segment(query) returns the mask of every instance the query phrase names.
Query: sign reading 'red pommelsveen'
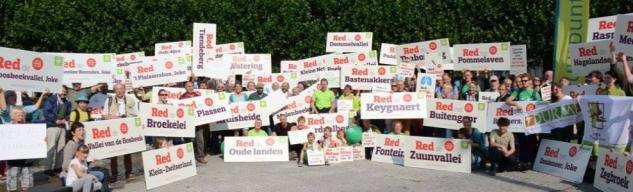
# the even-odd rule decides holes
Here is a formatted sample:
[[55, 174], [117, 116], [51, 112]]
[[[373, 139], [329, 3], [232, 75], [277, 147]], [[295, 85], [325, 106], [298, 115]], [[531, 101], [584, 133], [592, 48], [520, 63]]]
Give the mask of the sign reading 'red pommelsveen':
[[457, 70], [509, 70], [511, 69], [510, 48], [509, 50], [510, 44], [509, 42], [502, 43], [493, 43], [471, 44], [458, 44], [453, 47], [455, 52], [454, 57], [454, 69]]

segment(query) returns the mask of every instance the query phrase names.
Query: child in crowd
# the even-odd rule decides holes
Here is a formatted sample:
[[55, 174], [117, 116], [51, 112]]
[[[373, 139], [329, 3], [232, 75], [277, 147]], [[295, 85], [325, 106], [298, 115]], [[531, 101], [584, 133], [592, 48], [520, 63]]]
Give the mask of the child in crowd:
[[499, 129], [493, 130], [490, 134], [490, 155], [492, 159], [490, 173], [491, 175], [495, 175], [497, 172], [499, 167], [503, 170], [507, 170], [513, 168], [517, 164], [515, 144], [515, 139], [513, 134], [507, 130], [510, 123], [509, 119], [502, 117], [497, 122]]
[[336, 132], [336, 138], [335, 138], [337, 143], [337, 147], [340, 147], [347, 146], [347, 143], [345, 133], [343, 129], [341, 129]]
[[307, 136], [308, 141], [304, 143], [301, 152], [300, 157], [298, 162], [299, 166], [303, 166], [303, 164], [307, 162], [307, 150], [322, 150], [321, 146], [316, 142], [315, 135], [313, 132], [309, 132]]
[[336, 138], [332, 138], [332, 129], [330, 126], [326, 126], [324, 129], [323, 136], [323, 140], [322, 138], [321, 144], [323, 148], [334, 148], [338, 146], [338, 143]]
[[91, 192], [96, 191], [100, 189], [102, 184], [98, 180], [95, 176], [88, 173], [87, 160], [86, 160], [89, 152], [89, 148], [85, 145], [80, 145], [75, 153], [75, 158], [70, 162], [67, 176], [66, 177], [66, 186], [73, 188], [73, 192], [83, 191], [84, 192]]

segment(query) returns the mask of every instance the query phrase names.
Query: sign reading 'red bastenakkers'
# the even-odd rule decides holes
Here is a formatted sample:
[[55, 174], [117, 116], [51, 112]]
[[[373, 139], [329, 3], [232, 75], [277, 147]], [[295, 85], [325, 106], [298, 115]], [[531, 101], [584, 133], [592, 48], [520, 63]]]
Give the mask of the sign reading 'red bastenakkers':
[[371, 160], [377, 162], [390, 163], [398, 165], [404, 165], [405, 161], [405, 157], [407, 154], [405, 145], [409, 142], [410, 137], [403, 135], [393, 135], [379, 134], [375, 134], [374, 142], [375, 144]]
[[341, 69], [341, 73], [340, 86], [343, 87], [349, 85], [355, 90], [372, 90], [378, 87], [390, 87], [392, 83], [394, 83], [396, 79], [397, 69], [395, 66], [342, 66]]
[[182, 180], [189, 177], [195, 176], [197, 171], [194, 159], [193, 144], [191, 143], [184, 144], [148, 151], [142, 153], [145, 182], [146, 184], [146, 189], [151, 189], [171, 183]]
[[372, 51], [372, 32], [328, 32], [327, 35], [326, 48], [326, 52], [330, 53], [333, 52], [343, 53], [346, 52], [353, 52]]
[[407, 153], [403, 164], [408, 167], [414, 167], [458, 172], [469, 173], [471, 172], [471, 158], [472, 160], [471, 148], [468, 140], [456, 139], [450, 139], [427, 137], [412, 137], [407, 138], [406, 149]]
[[591, 145], [583, 146], [576, 144], [544, 139], [541, 142], [536, 159], [534, 163], [533, 170], [560, 177], [567, 180], [578, 183], [581, 183], [591, 155], [592, 147]]
[[457, 70], [511, 70], [510, 47], [510, 42], [505, 42], [503, 43], [493, 43], [471, 44], [457, 44], [453, 46], [455, 54], [454, 55], [454, 69]]
[[428, 118], [424, 119], [425, 126], [457, 130], [463, 127], [463, 121], [467, 119], [471, 120], [473, 128], [483, 129], [486, 125], [486, 103], [482, 102], [477, 102], [442, 99], [433, 99], [428, 101], [427, 107], [429, 111], [428, 114]]
[[98, 160], [138, 152], [146, 149], [141, 119], [137, 117], [133, 118], [126, 118], [98, 121], [92, 121], [84, 122], [85, 132], [85, 143], [90, 149], [90, 151], [88, 159], [93, 159]]
[[633, 179], [633, 158], [620, 154], [616, 152], [610, 152], [608, 149], [602, 148], [598, 157], [596, 164], [596, 169], [594, 179], [594, 187], [602, 191], [609, 192], [622, 192], [626, 191], [628, 192], [633, 190], [633, 182], [630, 181]]
[[426, 100], [426, 94], [421, 92], [403, 92], [395, 93], [374, 92], [370, 93], [361, 93], [361, 119], [406, 119], [425, 118], [427, 117]]
[[63, 81], [62, 77], [64, 72], [63, 63], [63, 58], [59, 56], [15, 49], [0, 47], [0, 83], [3, 89], [9, 90], [43, 92], [48, 89], [50, 92], [57, 93], [63, 85]]
[[224, 162], [257, 162], [280, 161], [289, 161], [289, 155], [288, 138], [284, 136], [271, 136], [267, 137], [225, 137], [224, 144]]

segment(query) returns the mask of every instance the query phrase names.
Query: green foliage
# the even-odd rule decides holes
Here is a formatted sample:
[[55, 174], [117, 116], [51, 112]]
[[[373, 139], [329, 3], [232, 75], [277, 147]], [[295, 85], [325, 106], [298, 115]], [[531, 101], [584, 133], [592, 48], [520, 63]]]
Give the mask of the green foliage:
[[[121, 53], [145, 51], [147, 55], [153, 55], [154, 43], [192, 39], [192, 23], [197, 22], [218, 23], [218, 43], [244, 41], [248, 53], [271, 53], [274, 61], [300, 59], [324, 54], [326, 32], [331, 31], [374, 31], [373, 47], [378, 50], [382, 42], [399, 44], [448, 37], [452, 44], [509, 41], [513, 44], [527, 44], [530, 65], [541, 65], [551, 69], [552, 47], [556, 1], [550, 0], [420, 0], [374, 1], [332, 0], [310, 1], [288, 0], [226, 1], [204, 0], [105, 0], [93, 1], [47, 0], [32, 1], [4, 0], [0, 2], [0, 46], [39, 51], [86, 52], [106, 52]], [[591, 4], [591, 15], [595, 17], [633, 12], [632, 0], [594, 0]]]

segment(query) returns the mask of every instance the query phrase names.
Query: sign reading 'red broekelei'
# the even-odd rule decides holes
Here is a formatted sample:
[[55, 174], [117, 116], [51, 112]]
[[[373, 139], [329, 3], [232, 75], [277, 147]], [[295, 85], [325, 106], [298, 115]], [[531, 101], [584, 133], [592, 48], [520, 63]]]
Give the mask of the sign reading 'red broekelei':
[[361, 93], [361, 119], [402, 119], [423, 118], [427, 118], [426, 103], [426, 94], [421, 92], [403, 92], [395, 93], [374, 92], [370, 93]]
[[183, 106], [143, 103], [142, 101], [139, 105], [139, 116], [141, 118], [144, 129], [143, 130], [145, 136], [177, 137], [195, 137], [195, 128], [191, 121], [193, 117], [193, 111]]

